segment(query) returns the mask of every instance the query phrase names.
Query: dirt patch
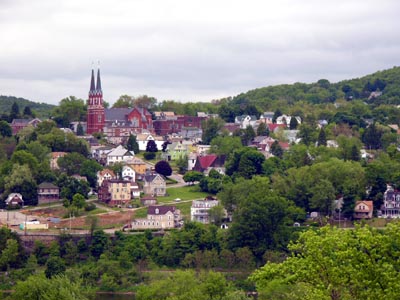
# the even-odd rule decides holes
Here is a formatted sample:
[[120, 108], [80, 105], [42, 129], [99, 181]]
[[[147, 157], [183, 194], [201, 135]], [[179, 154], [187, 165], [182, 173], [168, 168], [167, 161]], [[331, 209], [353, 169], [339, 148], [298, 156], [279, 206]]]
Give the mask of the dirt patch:
[[[131, 221], [133, 213], [128, 211], [126, 212], [113, 212], [102, 214], [96, 215], [99, 221], [98, 226], [105, 228], [120, 228]], [[50, 224], [50, 227], [65, 228], [70, 228], [70, 224], [72, 229], [83, 229], [89, 227], [86, 223], [86, 216], [82, 217], [76, 217], [71, 219], [63, 219], [60, 223], [56, 224]]]

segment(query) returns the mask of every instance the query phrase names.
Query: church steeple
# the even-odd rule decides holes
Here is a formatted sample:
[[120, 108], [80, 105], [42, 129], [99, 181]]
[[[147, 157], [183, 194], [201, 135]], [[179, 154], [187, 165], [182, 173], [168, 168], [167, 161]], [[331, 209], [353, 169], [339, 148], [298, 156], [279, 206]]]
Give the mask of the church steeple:
[[94, 71], [92, 68], [91, 77], [91, 81], [89, 95], [94, 93], [96, 89], [95, 86]]
[[97, 79], [96, 90], [98, 93], [102, 93], [101, 84], [100, 73], [100, 69], [98, 69], [97, 75]]

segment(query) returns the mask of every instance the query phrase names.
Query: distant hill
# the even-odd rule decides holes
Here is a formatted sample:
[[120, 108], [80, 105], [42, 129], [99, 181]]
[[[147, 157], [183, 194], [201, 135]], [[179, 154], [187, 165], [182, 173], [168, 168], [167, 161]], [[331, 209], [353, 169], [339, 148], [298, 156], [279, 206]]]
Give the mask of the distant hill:
[[362, 77], [343, 81], [336, 83], [331, 83], [325, 79], [321, 79], [314, 83], [309, 84], [303, 83], [285, 84], [260, 88], [248, 91], [248, 92], [239, 94], [228, 101], [227, 105], [239, 108], [245, 106], [251, 106], [255, 107], [260, 111], [264, 111], [279, 106], [278, 102], [285, 101], [289, 104], [299, 101], [304, 101], [315, 104], [334, 102], [338, 99], [345, 99], [349, 101], [357, 99], [360, 99], [373, 106], [384, 104], [389, 104], [400, 105], [400, 67], [394, 67], [387, 70], [381, 71]]
[[39, 118], [48, 118], [55, 105], [52, 105], [44, 103], [39, 103], [28, 100], [23, 98], [19, 98], [11, 96], [4, 96], [0, 95], [0, 112], [3, 113], [9, 114], [11, 110], [11, 107], [15, 101], [17, 103], [19, 107], [20, 113], [22, 113], [25, 107], [29, 106], [33, 112], [35, 112], [36, 116]]

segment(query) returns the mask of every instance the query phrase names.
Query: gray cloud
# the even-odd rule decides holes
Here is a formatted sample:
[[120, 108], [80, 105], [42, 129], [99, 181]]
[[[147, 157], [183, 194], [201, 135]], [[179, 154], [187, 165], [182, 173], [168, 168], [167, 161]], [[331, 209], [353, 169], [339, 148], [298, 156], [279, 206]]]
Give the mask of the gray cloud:
[[398, 64], [397, 59], [400, 48], [399, 23], [397, 13], [400, 9], [400, 3], [393, 0], [381, 1], [372, 0], [304, 1], [289, 0], [277, 1], [249, 1], [223, 0], [185, 1], [173, 0], [135, 1], [121, 0], [113, 2], [106, 0], [89, 1], [71, 0], [52, 1], [0, 0], [0, 41], [2, 48], [0, 55], [0, 94], [20, 96], [39, 101], [54, 103], [69, 95], [87, 98], [91, 62], [100, 60], [105, 98], [113, 103], [121, 94], [141, 95], [146, 94], [154, 96], [160, 100], [169, 99], [184, 101], [204, 101], [237, 94], [255, 88], [273, 84], [316, 81], [321, 78], [326, 78], [333, 82], [363, 75]]

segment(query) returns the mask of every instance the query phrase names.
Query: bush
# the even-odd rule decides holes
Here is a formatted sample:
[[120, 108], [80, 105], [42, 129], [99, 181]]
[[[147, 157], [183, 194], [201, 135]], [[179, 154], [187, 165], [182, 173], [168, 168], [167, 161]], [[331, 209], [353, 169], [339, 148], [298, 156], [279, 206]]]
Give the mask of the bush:
[[156, 153], [154, 152], [145, 152], [143, 155], [146, 160], [150, 160], [155, 159], [156, 155]]
[[96, 205], [93, 203], [87, 203], [85, 206], [85, 211], [91, 211], [95, 209], [96, 209]]

